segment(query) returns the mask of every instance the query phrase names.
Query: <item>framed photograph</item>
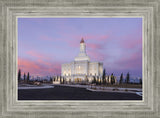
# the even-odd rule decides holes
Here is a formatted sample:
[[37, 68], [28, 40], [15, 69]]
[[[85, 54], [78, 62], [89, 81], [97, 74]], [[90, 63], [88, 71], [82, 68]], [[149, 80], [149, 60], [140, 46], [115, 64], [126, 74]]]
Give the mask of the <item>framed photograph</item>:
[[94, 0], [72, 1], [65, 0], [59, 1], [34, 0], [32, 1], [19, 0], [12, 1], [8, 0], [6, 1], [1, 1], [1, 26], [0, 55], [1, 69], [0, 73], [1, 77], [0, 87], [1, 103], [0, 116], [4, 117], [26, 117], [30, 118], [39, 117], [96, 117], [114, 117], [112, 118], [123, 117], [158, 118], [160, 115], [160, 109], [159, 92], [160, 88], [159, 71], [160, 52], [159, 45], [159, 12], [159, 0], [154, 0], [145, 2], [140, 0], [132, 1], [98, 1]]
[[79, 18], [75, 17], [56, 18], [46, 17], [33, 18], [29, 17], [17, 17], [18, 33], [18, 100], [141, 100], [142, 102], [142, 41], [143, 21], [142, 17], [125, 17], [117, 18], [119, 17], [109, 18], [101, 17], [91, 18], [83, 17]]

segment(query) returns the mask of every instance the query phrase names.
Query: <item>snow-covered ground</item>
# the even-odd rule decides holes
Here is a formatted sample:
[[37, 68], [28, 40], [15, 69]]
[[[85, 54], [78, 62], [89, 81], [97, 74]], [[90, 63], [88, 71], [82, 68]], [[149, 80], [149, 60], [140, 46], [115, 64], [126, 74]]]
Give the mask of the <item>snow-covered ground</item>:
[[142, 96], [143, 95], [142, 92], [136, 92], [137, 95]]
[[[127, 90], [125, 89], [129, 90], [138, 91], [142, 91], [142, 89], [140, 88], [125, 88], [111, 87], [106, 87], [96, 86], [92, 86], [92, 88], [101, 89], [105, 90], [105, 89], [109, 90], [107, 89], [111, 90], [116, 89], [123, 90]], [[64, 84], [60, 84], [60, 86], [68, 86], [73, 87], [86, 88], [91, 88], [91, 85], [74, 85]]]
[[26, 84], [22, 86], [18, 86], [18, 89], [41, 89], [54, 88], [54, 86], [53, 85], [49, 85], [45, 84], [38, 86], [34, 85], [30, 85]]
[[98, 86], [84, 85], [74, 85], [62, 84], [64, 85], [61, 84], [60, 86], [65, 86], [74, 87], [85, 88], [90, 91], [103, 92], [113, 92], [128, 93], [134, 93], [140, 96], [142, 96], [142, 89], [140, 88], [125, 88], [111, 87], [104, 87]]
[[[76, 87], [81, 88], [85, 88], [90, 91], [101, 92], [113, 92], [128, 93], [134, 93], [140, 96], [142, 96], [142, 89], [140, 88], [126, 88], [110, 87], [103, 87], [99, 86], [83, 85], [76, 85], [62, 84], [58, 84], [56, 85], [63, 86]], [[54, 84], [43, 84], [39, 86], [35, 85], [31, 85], [26, 84], [19, 86], [18, 89], [41, 89], [54, 88]]]

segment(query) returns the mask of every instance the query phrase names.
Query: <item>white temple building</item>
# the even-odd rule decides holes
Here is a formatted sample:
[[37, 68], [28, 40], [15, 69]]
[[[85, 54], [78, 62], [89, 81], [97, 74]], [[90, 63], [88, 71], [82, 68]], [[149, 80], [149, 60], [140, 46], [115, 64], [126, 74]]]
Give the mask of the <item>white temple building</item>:
[[93, 76], [100, 78], [102, 77], [103, 71], [103, 63], [101, 62], [91, 62], [89, 57], [86, 52], [86, 45], [83, 38], [82, 38], [80, 42], [80, 51], [78, 55], [79, 56], [76, 56], [73, 62], [62, 64], [61, 71], [61, 76], [64, 77], [67, 82], [76, 82], [74, 83], [80, 82], [84, 82], [86, 81], [91, 82], [93, 78]]

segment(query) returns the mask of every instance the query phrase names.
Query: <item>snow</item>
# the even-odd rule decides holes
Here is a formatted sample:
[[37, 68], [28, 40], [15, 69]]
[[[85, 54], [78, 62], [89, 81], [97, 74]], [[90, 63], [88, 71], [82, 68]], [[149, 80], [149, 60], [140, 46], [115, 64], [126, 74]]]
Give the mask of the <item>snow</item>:
[[[81, 88], [85, 88], [90, 91], [103, 92], [113, 92], [128, 93], [134, 93], [140, 96], [142, 96], [142, 89], [140, 88], [126, 88], [110, 87], [103, 87], [99, 86], [83, 85], [74, 85], [62, 84], [58, 84], [56, 85], [63, 86], [76, 87]], [[18, 89], [41, 89], [54, 88], [53, 84], [48, 84], [50, 85], [46, 84], [44, 84], [40, 86], [31, 85], [19, 86]]]
[[42, 89], [53, 88], [55, 87], [50, 85], [46, 85], [44, 86], [30, 86], [22, 87], [18, 87], [18, 89]]

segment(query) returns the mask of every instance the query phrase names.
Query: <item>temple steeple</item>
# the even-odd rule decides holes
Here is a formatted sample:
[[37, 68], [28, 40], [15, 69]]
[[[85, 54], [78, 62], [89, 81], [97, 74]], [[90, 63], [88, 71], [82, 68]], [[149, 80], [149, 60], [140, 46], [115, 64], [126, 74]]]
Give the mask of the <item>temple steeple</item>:
[[80, 43], [84, 43], [84, 41], [83, 36], [80, 42]]
[[83, 37], [80, 42], [80, 51], [78, 56], [76, 58], [75, 56], [75, 61], [82, 61], [86, 60], [90, 61], [90, 58], [87, 56], [86, 51], [86, 47]]

